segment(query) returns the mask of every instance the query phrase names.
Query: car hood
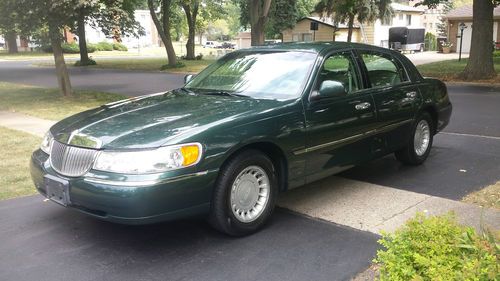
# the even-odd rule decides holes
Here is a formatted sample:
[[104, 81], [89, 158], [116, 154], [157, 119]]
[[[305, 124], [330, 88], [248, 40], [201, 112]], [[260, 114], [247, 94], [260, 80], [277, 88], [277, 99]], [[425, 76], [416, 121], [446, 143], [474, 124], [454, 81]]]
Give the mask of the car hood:
[[235, 97], [189, 94], [179, 91], [173, 91], [164, 93], [133, 98], [109, 104], [71, 116], [57, 123], [50, 129], [56, 141], [82, 147], [102, 149], [135, 149], [159, 147], [166, 144], [177, 143], [190, 140], [193, 136], [210, 128], [243, 119], [272, 111], [287, 102], [282, 101], [255, 99], [244, 97]]

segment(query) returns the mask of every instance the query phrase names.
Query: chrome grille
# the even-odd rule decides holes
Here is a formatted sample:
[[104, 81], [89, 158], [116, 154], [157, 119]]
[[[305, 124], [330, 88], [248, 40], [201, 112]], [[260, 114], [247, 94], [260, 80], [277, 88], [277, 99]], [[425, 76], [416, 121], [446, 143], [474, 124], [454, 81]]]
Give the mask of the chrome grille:
[[76, 177], [81, 176], [88, 172], [92, 166], [98, 152], [97, 150], [88, 149], [70, 146], [61, 143], [54, 140], [51, 147], [50, 160], [52, 168], [57, 172], [63, 175], [71, 177]]

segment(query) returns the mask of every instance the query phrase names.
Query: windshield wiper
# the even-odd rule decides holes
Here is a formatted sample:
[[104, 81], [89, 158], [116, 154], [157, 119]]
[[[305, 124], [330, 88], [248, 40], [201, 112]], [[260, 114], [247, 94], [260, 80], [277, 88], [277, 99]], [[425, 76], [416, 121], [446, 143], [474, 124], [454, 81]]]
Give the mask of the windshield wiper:
[[226, 91], [207, 91], [209, 92], [204, 92], [201, 94], [208, 95], [215, 95], [222, 96], [239, 97], [247, 97], [249, 96], [233, 93]]

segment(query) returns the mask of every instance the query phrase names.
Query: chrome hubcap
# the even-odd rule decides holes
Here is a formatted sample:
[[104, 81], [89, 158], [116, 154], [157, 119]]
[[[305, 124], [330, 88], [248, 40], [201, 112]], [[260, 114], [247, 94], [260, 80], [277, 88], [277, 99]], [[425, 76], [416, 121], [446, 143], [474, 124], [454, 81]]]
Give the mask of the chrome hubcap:
[[428, 122], [425, 120], [420, 120], [416, 127], [414, 138], [414, 147], [415, 153], [419, 156], [423, 156], [426, 152], [429, 146], [430, 138], [430, 128]]
[[267, 174], [261, 167], [255, 166], [249, 166], [239, 173], [232, 185], [231, 189], [230, 200], [231, 209], [235, 217], [241, 222], [247, 223], [256, 220], [263, 212], [268, 202], [270, 191], [270, 182]]

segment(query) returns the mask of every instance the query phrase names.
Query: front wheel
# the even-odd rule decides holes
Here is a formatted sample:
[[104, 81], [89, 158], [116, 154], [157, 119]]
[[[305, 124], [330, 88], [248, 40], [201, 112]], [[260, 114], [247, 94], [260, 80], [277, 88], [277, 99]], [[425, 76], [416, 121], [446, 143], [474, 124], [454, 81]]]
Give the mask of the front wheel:
[[241, 236], [250, 234], [261, 228], [267, 221], [270, 217], [274, 208], [278, 188], [276, 171], [271, 160], [266, 155], [259, 151], [255, 150], [248, 150], [239, 154], [222, 167], [219, 177], [216, 184], [212, 201], [209, 219], [210, 224], [219, 231], [234, 236]]
[[415, 123], [412, 128], [412, 135], [409, 139], [407, 144], [404, 148], [400, 150], [395, 152], [396, 158], [404, 164], [411, 165], [419, 165], [423, 163], [427, 158], [430, 152], [432, 146], [433, 140], [433, 125], [432, 119], [428, 113], [423, 113], [425, 114], [421, 114]]

